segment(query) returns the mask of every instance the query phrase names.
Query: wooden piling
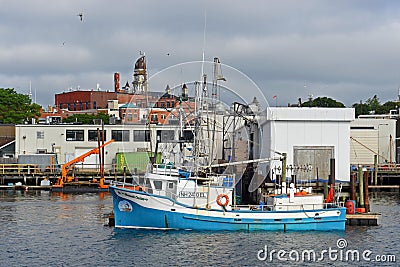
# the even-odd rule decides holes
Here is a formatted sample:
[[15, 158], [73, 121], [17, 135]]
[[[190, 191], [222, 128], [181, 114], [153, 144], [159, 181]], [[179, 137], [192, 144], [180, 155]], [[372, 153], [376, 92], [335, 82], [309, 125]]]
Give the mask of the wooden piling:
[[359, 189], [359, 205], [356, 205], [361, 208], [365, 208], [364, 203], [364, 196], [363, 175], [363, 170], [361, 164], [358, 168], [358, 175]]
[[374, 185], [378, 185], [378, 156], [376, 155], [374, 155]]
[[350, 177], [350, 200], [356, 200], [356, 174], [352, 173]]
[[366, 212], [370, 212], [370, 208], [368, 194], [368, 185], [369, 173], [370, 172], [366, 171], [364, 173], [364, 198], [365, 210]]
[[335, 160], [336, 159], [332, 158], [330, 160], [330, 169], [329, 184], [331, 185], [335, 185]]
[[285, 153], [281, 153], [283, 154], [282, 165], [282, 182], [286, 182], [286, 166], [287, 158], [286, 160], [287, 154]]

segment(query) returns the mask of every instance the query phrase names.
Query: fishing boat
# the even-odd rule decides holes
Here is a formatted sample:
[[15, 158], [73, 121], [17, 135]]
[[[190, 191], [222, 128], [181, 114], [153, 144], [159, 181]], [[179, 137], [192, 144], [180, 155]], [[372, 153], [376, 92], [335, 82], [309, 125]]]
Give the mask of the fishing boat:
[[185, 177], [179, 174], [179, 169], [162, 166], [155, 166], [146, 178], [147, 187], [119, 183], [109, 186], [113, 196], [113, 201], [115, 221], [115, 227], [120, 228], [167, 229], [202, 230], [267, 230], [278, 231], [315, 230], [324, 231], [345, 229], [346, 209], [331, 203], [324, 203], [323, 195], [316, 194], [296, 195], [294, 188], [289, 188], [290, 194], [281, 194], [269, 197], [265, 204], [255, 205], [234, 205], [234, 188], [232, 184], [233, 177], [225, 176], [208, 177], [204, 185], [199, 185], [198, 180], [191, 177]]
[[[114, 182], [109, 188], [112, 193], [113, 201], [113, 210], [116, 228], [163, 229], [197, 230], [230, 231], [237, 230], [294, 231], [315, 230], [320, 231], [345, 230], [346, 208], [335, 202], [326, 203], [323, 194], [315, 194], [310, 190], [303, 190], [292, 184], [281, 183], [279, 190], [266, 195], [256, 204], [239, 205], [237, 197], [239, 175], [234, 172], [228, 172], [227, 166], [234, 166], [240, 164], [253, 164], [275, 160], [281, 160], [281, 158], [260, 158], [239, 162], [232, 161], [217, 163], [213, 158], [213, 150], [204, 145], [205, 141], [211, 143], [217, 143], [218, 135], [207, 135], [212, 138], [206, 138], [205, 130], [215, 130], [215, 126], [210, 126], [210, 120], [202, 117], [211, 115], [215, 122], [216, 115], [208, 110], [216, 104], [207, 102], [206, 78], [203, 76], [203, 88], [197, 83], [194, 100], [199, 103], [194, 106], [194, 116], [178, 116], [192, 119], [189, 124], [193, 129], [193, 141], [183, 140], [182, 136], [175, 142], [180, 148], [181, 156], [177, 158], [175, 152], [173, 158], [164, 157], [163, 164], [156, 164], [154, 160], [150, 161], [144, 177], [134, 177], [132, 183]], [[156, 143], [154, 155], [158, 154]], [[188, 98], [186, 90], [184, 96]]]

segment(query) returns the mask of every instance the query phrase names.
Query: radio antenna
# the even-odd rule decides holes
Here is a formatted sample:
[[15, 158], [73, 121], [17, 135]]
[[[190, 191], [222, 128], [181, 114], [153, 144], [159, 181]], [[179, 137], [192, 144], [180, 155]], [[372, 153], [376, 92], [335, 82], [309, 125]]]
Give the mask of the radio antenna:
[[205, 52], [206, 36], [206, 9], [204, 12], [204, 24], [203, 39], [203, 43], [202, 60], [202, 67], [201, 71], [202, 71], [201, 75], [205, 74], [204, 73], [204, 68], [205, 56]]

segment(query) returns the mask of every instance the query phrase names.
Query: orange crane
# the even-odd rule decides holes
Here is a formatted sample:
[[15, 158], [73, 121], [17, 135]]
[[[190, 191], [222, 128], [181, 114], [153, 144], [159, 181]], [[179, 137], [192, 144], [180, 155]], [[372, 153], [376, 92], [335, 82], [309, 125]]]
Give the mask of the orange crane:
[[[56, 183], [53, 187], [63, 187], [64, 183], [73, 181], [73, 177], [72, 176], [68, 176], [68, 173], [70, 166], [76, 164], [74, 163], [82, 162], [88, 157], [91, 155], [100, 153], [100, 149], [113, 142], [114, 142], [113, 138], [105, 143], [81, 155], [66, 163], [62, 165], [61, 175], [58, 179]], [[100, 177], [100, 181], [99, 186], [100, 188], [104, 188], [108, 187], [104, 184], [104, 177]]]

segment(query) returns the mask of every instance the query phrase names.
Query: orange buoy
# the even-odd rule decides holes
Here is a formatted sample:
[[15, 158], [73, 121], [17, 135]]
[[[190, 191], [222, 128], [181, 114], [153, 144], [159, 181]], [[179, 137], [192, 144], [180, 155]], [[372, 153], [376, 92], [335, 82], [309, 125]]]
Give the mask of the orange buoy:
[[354, 214], [355, 212], [355, 201], [353, 200], [347, 200], [345, 204], [346, 210], [346, 214]]

